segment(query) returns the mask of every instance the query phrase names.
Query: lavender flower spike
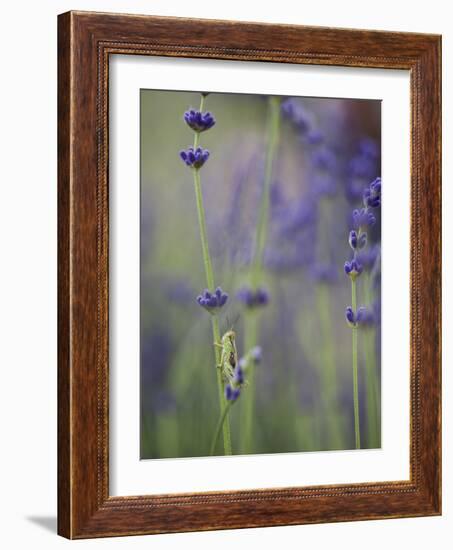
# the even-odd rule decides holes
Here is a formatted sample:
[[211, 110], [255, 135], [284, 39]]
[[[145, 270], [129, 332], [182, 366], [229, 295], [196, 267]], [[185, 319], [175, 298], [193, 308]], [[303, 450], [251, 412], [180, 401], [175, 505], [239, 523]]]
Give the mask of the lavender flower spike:
[[184, 161], [186, 165], [192, 168], [197, 169], [201, 168], [208, 159], [211, 153], [206, 149], [202, 149], [200, 146], [195, 149], [192, 146], [187, 149], [180, 152], [180, 158]]
[[204, 308], [210, 313], [214, 315], [224, 306], [228, 299], [228, 294], [222, 291], [221, 287], [217, 287], [214, 293], [212, 293], [207, 289], [204, 290], [202, 294], [197, 297], [198, 304]]
[[190, 109], [184, 113], [184, 120], [189, 127], [196, 132], [200, 133], [209, 129], [213, 127], [216, 121], [213, 115], [209, 112], [204, 113], [198, 110]]

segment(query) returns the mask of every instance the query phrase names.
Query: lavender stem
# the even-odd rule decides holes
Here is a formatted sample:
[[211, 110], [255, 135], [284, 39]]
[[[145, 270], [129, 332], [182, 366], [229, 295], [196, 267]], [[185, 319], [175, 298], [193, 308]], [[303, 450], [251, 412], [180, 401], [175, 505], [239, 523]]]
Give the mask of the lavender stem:
[[[359, 402], [358, 383], [358, 354], [357, 331], [357, 326], [352, 326], [352, 357], [353, 379], [353, 389], [354, 411], [355, 442], [356, 449], [361, 449], [360, 436]], [[352, 307], [353, 311], [357, 311], [357, 301], [356, 280], [352, 276], [351, 281]]]
[[[193, 172], [195, 192], [200, 234], [205, 272], [208, 289], [214, 291], [215, 287], [213, 269], [208, 242], [205, 213], [202, 194], [199, 168], [194, 168]], [[224, 384], [222, 376], [221, 369], [217, 368], [221, 360], [219, 348], [215, 344], [214, 348], [217, 376], [217, 381], [221, 414], [225, 414], [225, 419], [222, 424], [223, 428], [224, 449], [225, 455], [232, 455], [231, 434], [228, 413], [224, 411], [228, 409], [224, 393]], [[213, 338], [216, 344], [220, 344], [220, 331], [217, 317], [213, 315], [211, 319]], [[199, 133], [195, 131], [194, 138], [194, 151], [198, 147], [199, 141]], [[202, 112], [204, 101], [204, 97], [202, 94], [200, 104], [200, 112]]]

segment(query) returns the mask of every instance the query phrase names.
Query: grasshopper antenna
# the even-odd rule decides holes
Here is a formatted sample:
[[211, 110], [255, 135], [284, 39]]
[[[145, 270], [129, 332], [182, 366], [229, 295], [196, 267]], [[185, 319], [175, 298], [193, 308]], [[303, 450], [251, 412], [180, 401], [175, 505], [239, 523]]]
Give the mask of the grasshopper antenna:
[[240, 313], [237, 313], [237, 314], [234, 319], [230, 324], [230, 322], [228, 317], [226, 317], [227, 325], [229, 328], [230, 326], [232, 331], [233, 330], [235, 325], [236, 325], [240, 318]]

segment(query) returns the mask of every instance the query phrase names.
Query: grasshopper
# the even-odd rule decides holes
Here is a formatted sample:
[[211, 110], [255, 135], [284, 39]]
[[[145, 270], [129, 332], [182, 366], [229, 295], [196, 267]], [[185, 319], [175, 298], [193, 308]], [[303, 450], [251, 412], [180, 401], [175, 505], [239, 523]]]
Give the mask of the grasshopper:
[[231, 329], [224, 333], [221, 339], [221, 343], [217, 342], [213, 344], [221, 349], [220, 363], [216, 366], [221, 369], [225, 382], [229, 383], [233, 382], [234, 375], [234, 371], [238, 363], [238, 355], [236, 345], [236, 333]]

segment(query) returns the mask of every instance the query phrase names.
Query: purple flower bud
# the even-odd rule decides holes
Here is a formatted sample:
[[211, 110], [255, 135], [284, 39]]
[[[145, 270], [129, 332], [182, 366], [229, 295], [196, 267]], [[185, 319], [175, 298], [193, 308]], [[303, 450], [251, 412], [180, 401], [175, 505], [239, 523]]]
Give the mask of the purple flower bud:
[[345, 311], [345, 316], [347, 321], [350, 326], [356, 326], [356, 320], [354, 312], [351, 306], [348, 306]]
[[349, 244], [352, 249], [355, 250], [357, 249], [358, 241], [358, 236], [356, 231], [355, 230], [351, 230], [349, 236]]
[[350, 261], [345, 262], [344, 267], [345, 273], [353, 279], [354, 279], [363, 272], [363, 267], [355, 258]]
[[228, 299], [228, 294], [222, 291], [222, 289], [218, 286], [214, 293], [210, 293], [208, 289], [205, 289], [202, 294], [197, 297], [197, 303], [204, 308], [211, 314], [215, 314], [224, 306]]
[[189, 149], [180, 152], [180, 156], [187, 166], [197, 169], [201, 168], [208, 159], [210, 154], [208, 150], [198, 147], [194, 151], [194, 147], [190, 147]]
[[184, 113], [184, 119], [187, 124], [190, 128], [196, 132], [202, 132], [207, 130], [211, 128], [215, 125], [215, 119], [209, 111], [204, 113], [196, 110], [191, 109]]
[[240, 388], [233, 388], [229, 383], [225, 388], [225, 396], [228, 401], [232, 401], [232, 402], [236, 401], [240, 394]]
[[365, 188], [363, 195], [363, 200], [365, 207], [378, 208], [381, 204], [381, 178], [377, 177], [369, 186], [370, 187]]
[[355, 313], [351, 306], [348, 306], [345, 311], [345, 316], [347, 321], [349, 325], [353, 327], [362, 326], [368, 326], [374, 323], [374, 315], [372, 311], [364, 306], [360, 306], [357, 310], [357, 313]]

